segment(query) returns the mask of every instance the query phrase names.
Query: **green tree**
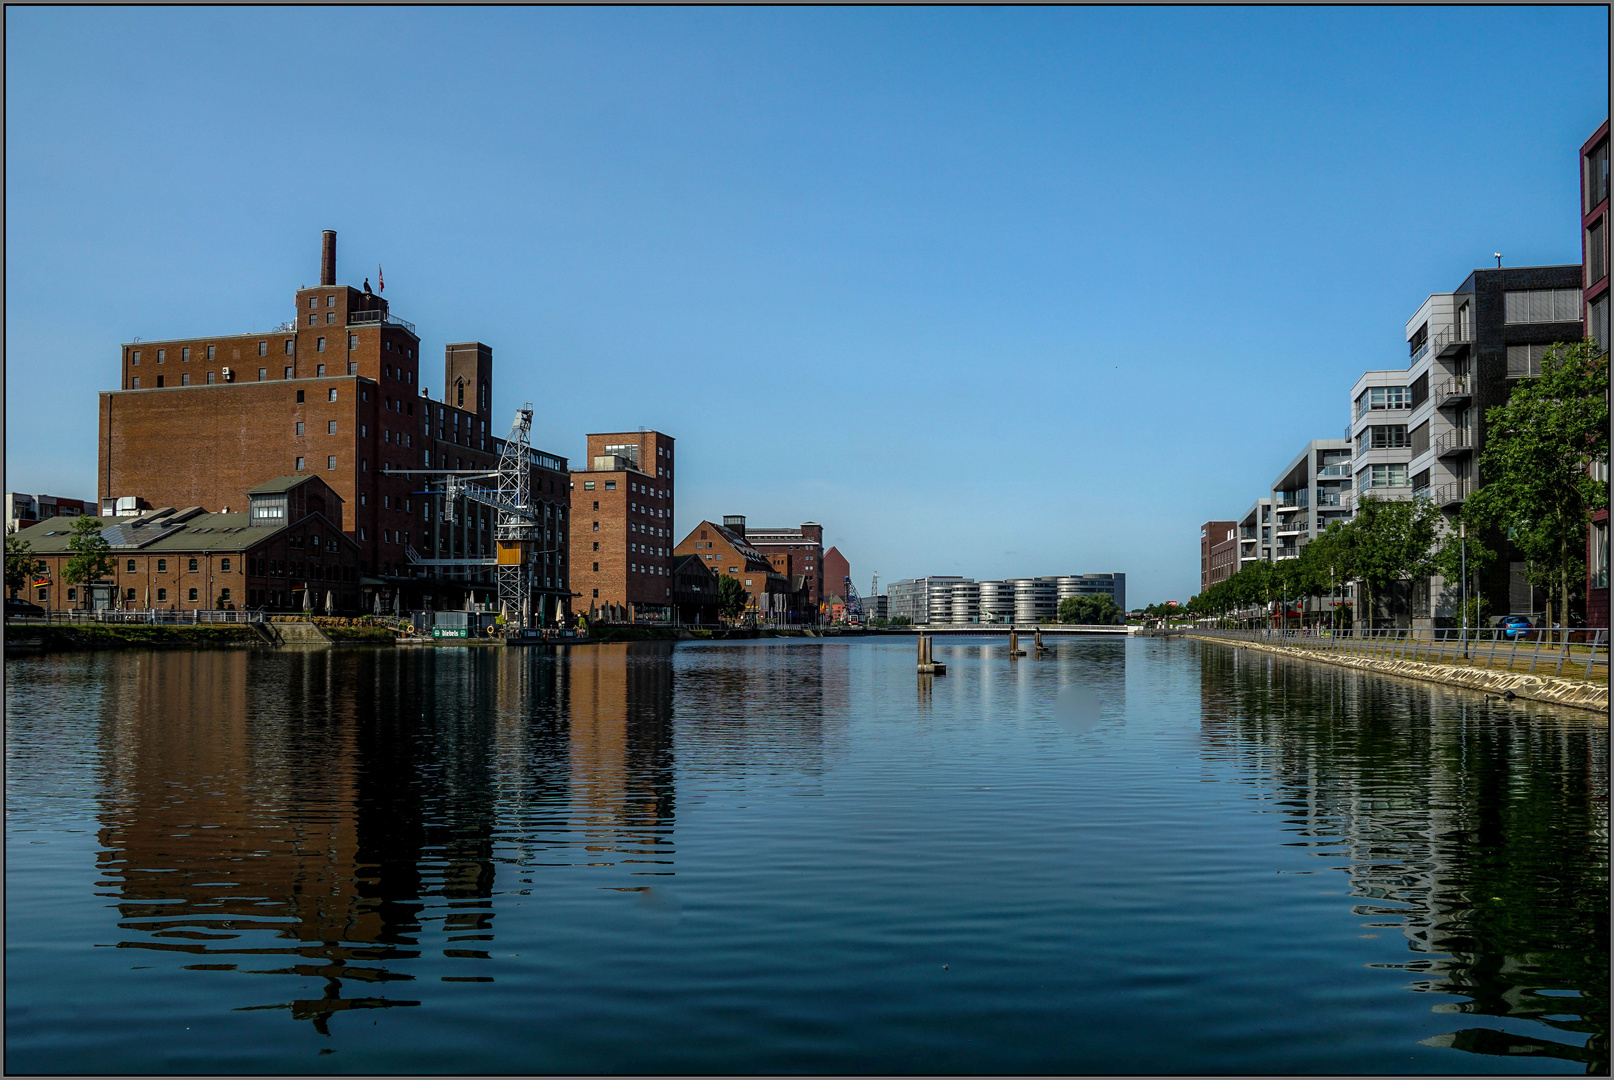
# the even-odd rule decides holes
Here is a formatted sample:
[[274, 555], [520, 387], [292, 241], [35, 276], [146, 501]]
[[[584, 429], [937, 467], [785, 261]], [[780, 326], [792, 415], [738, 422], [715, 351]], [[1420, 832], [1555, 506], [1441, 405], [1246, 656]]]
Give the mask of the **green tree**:
[[1352, 574], [1364, 587], [1362, 626], [1372, 628], [1375, 594], [1382, 594], [1392, 583], [1431, 576], [1439, 569], [1434, 555], [1436, 538], [1444, 524], [1444, 518], [1438, 507], [1427, 499], [1391, 500], [1363, 495], [1343, 539], [1349, 547]]
[[35, 561], [31, 552], [31, 544], [27, 540], [13, 534], [5, 537], [5, 584], [9, 593], [28, 587], [29, 579], [35, 568]]
[[751, 598], [737, 578], [729, 575], [721, 575], [718, 581], [718, 603], [720, 616], [731, 620], [739, 618], [745, 611]]
[[63, 568], [63, 579], [69, 585], [77, 585], [95, 581], [112, 576], [115, 572], [115, 564], [109, 544], [102, 535], [102, 522], [96, 517], [84, 515], [75, 518], [68, 545], [74, 555]]
[[1059, 603], [1057, 621], [1061, 623], [1085, 625], [1113, 625], [1121, 621], [1123, 613], [1111, 596], [1098, 594], [1068, 597]]
[[1586, 528], [1592, 513], [1608, 507], [1608, 483], [1591, 475], [1588, 466], [1595, 461], [1607, 462], [1609, 451], [1609, 357], [1589, 341], [1570, 345], [1553, 345], [1542, 362], [1542, 375], [1516, 385], [1507, 402], [1486, 411], [1487, 441], [1479, 463], [1483, 483], [1464, 507], [1474, 521], [1504, 532], [1525, 556], [1530, 580], [1548, 590], [1547, 622], [1552, 622], [1554, 610], [1565, 625], [1569, 601], [1583, 564]]

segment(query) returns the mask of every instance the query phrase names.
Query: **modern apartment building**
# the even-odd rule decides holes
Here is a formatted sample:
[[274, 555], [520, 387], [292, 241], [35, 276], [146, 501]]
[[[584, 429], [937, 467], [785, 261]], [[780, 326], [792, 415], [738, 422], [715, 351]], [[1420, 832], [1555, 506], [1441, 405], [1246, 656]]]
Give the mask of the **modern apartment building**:
[[949, 623], [951, 619], [951, 597], [953, 584], [967, 580], [960, 576], [952, 575], [942, 575], [913, 579], [907, 579], [887, 584], [889, 619], [906, 617], [916, 624], [928, 624], [933, 609], [932, 593], [946, 597]]
[[1238, 523], [1233, 521], [1210, 521], [1202, 525], [1200, 534], [1201, 592], [1225, 579], [1238, 570], [1239, 562], [1239, 546], [1237, 540]]
[[571, 472], [570, 482], [574, 511], [572, 585], [577, 592], [576, 609], [589, 611], [591, 620], [624, 621], [670, 621], [673, 617], [673, 590], [674, 438], [659, 431], [644, 431], [588, 434], [586, 452], [587, 470]]
[[1239, 521], [1239, 570], [1250, 563], [1260, 561], [1270, 562], [1273, 558], [1273, 510], [1271, 497], [1263, 497], [1256, 500]]
[[1091, 595], [1108, 595], [1122, 611], [1126, 611], [1126, 575], [1122, 573], [1102, 573], [1096, 574], [1070, 575], [1037, 580], [1054, 582], [1055, 588], [1055, 606], [1069, 597]]
[[[443, 399], [433, 402], [420, 382], [420, 341], [413, 324], [391, 314], [389, 302], [369, 289], [336, 284], [336, 233], [325, 231], [318, 286], [296, 290], [294, 318], [267, 332], [123, 344], [119, 390], [100, 394], [98, 485], [103, 514], [132, 515], [153, 507], [203, 507], [221, 512], [246, 506], [248, 490], [275, 476], [314, 474], [334, 490], [346, 506], [345, 532], [358, 545], [364, 608], [378, 591], [393, 605], [459, 606], [466, 598], [490, 600], [497, 594], [490, 567], [425, 572], [413, 559], [494, 557], [493, 511], [469, 502], [444, 514], [439, 497], [421, 494], [421, 482], [397, 471], [416, 468], [478, 470], [493, 469], [504, 444], [491, 430], [492, 350], [479, 341], [446, 346]], [[552, 611], [568, 596], [566, 555], [568, 476], [564, 458], [532, 452], [531, 492], [544, 508], [549, 550], [542, 556], [536, 610]], [[265, 589], [267, 595], [290, 595], [305, 584], [288, 579]]]
[[[1581, 198], [1583, 255], [1584, 321], [1586, 334], [1606, 353], [1609, 348], [1609, 282], [1610, 246], [1608, 219], [1610, 180], [1610, 128], [1607, 119], [1581, 148]], [[1608, 627], [1610, 614], [1609, 599], [1610, 543], [1608, 510], [1596, 512], [1588, 532], [1586, 592], [1586, 619], [1589, 626]], [[1592, 465], [1604, 482], [1609, 480], [1609, 464], [1606, 460]]]
[[1011, 623], [1014, 617], [1014, 586], [1008, 580], [979, 581], [977, 588], [977, 603], [980, 623]]
[[[1350, 441], [1342, 439], [1313, 439], [1297, 454], [1272, 483], [1269, 497], [1273, 520], [1271, 560], [1275, 561], [1296, 557], [1304, 546], [1323, 532], [1331, 522], [1350, 518], [1352, 453]], [[1404, 463], [1399, 475], [1404, 479]]]
[[89, 501], [46, 495], [36, 495], [14, 492], [5, 492], [5, 498], [7, 534], [57, 516], [74, 516], [96, 512], [96, 503]]

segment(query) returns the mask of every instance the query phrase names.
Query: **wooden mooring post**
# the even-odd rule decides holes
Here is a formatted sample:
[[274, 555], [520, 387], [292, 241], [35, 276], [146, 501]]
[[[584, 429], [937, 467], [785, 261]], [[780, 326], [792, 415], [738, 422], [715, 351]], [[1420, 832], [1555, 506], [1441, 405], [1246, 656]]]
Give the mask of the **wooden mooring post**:
[[1026, 655], [1024, 651], [1019, 648], [1018, 635], [1017, 631], [1011, 630], [1009, 634], [1009, 655], [1011, 660]]

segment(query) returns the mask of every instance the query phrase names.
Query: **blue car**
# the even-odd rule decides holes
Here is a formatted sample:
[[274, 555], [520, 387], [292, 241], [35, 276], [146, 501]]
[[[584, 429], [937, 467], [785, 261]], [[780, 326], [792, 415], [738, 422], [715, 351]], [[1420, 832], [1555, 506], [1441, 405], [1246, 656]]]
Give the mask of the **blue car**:
[[1498, 625], [1504, 631], [1507, 638], [1512, 639], [1528, 636], [1532, 628], [1528, 619], [1522, 616], [1509, 616], [1502, 619]]

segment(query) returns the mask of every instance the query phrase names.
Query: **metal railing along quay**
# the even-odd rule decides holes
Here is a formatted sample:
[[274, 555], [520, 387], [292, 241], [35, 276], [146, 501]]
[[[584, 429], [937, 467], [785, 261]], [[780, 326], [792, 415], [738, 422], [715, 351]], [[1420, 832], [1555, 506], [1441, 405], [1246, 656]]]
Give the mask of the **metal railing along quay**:
[[1325, 628], [1240, 630], [1199, 628], [1189, 631], [1192, 635], [1239, 640], [1377, 659], [1406, 660], [1602, 681], [1608, 681], [1610, 632], [1607, 628], [1541, 628], [1510, 635], [1504, 627], [1478, 628], [1392, 628], [1369, 630], [1332, 630]]
[[266, 617], [263, 611], [220, 610], [133, 609], [109, 609], [105, 610], [83, 610], [55, 611], [35, 616], [8, 617], [8, 621], [27, 623], [58, 623], [63, 624], [126, 623], [188, 625], [204, 623], [249, 623], [264, 622]]

